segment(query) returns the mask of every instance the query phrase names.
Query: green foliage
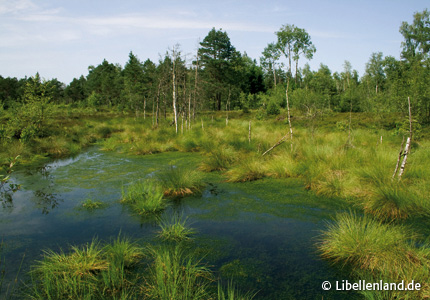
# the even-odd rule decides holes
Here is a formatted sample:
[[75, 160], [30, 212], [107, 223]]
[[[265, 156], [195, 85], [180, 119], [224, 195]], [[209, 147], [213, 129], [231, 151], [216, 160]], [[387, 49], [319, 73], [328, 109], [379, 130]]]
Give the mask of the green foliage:
[[4, 174], [0, 174], [0, 200], [2, 200], [11, 201], [11, 195], [21, 188], [21, 185], [19, 184], [14, 183], [10, 183], [10, 177], [13, 172], [13, 168], [18, 162], [20, 157], [19, 155], [13, 158], [9, 158], [7, 167], [6, 168], [4, 172]]
[[280, 114], [280, 108], [274, 101], [270, 101], [267, 105], [266, 113], [269, 115], [276, 115]]
[[86, 101], [87, 101], [87, 105], [90, 107], [96, 107], [100, 106], [101, 103], [100, 98], [96, 92], [94, 91], [92, 91], [92, 92], [88, 97]]

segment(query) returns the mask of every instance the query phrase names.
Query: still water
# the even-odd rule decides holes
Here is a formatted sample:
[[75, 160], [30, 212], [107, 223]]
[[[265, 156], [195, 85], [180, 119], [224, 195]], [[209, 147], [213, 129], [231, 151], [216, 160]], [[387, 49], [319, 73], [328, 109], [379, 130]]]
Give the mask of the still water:
[[[346, 272], [333, 266], [319, 257], [315, 244], [321, 231], [337, 211], [343, 208], [334, 200], [317, 197], [303, 188], [303, 183], [296, 179], [279, 180], [267, 179], [246, 183], [227, 183], [220, 173], [209, 173], [206, 178], [206, 187], [201, 195], [184, 198], [173, 203], [163, 214], [167, 215], [180, 212], [197, 232], [193, 242], [206, 252], [204, 260], [217, 276], [227, 281], [232, 280], [243, 290], [258, 291], [256, 299], [349, 299], [356, 297], [353, 293], [322, 290], [321, 284], [326, 281], [349, 279]], [[13, 181], [22, 185], [22, 189], [13, 195], [13, 202], [3, 202], [0, 211], [0, 233], [4, 243], [2, 265], [6, 272], [2, 289], [3, 297], [7, 287], [18, 276], [19, 283], [28, 280], [26, 274], [34, 261], [41, 259], [44, 249], [66, 250], [71, 245], [77, 245], [89, 242], [95, 237], [104, 241], [117, 237], [119, 233], [151, 243], [159, 227], [154, 220], [137, 217], [126, 207], [119, 203], [122, 187], [136, 180], [154, 175], [157, 171], [170, 165], [179, 166], [197, 166], [201, 158], [199, 154], [175, 152], [144, 156], [132, 156], [103, 151], [93, 148], [77, 157], [54, 161], [34, 168], [17, 170], [14, 174]], [[105, 202], [105, 208], [88, 211], [81, 208], [82, 202], [88, 199]]]

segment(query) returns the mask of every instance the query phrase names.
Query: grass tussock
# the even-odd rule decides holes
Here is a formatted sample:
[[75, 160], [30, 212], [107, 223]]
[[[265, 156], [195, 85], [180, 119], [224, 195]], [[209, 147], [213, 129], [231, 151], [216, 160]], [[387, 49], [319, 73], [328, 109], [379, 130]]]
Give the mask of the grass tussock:
[[430, 287], [427, 283], [430, 275], [430, 246], [423, 244], [419, 245], [419, 241], [418, 236], [405, 226], [399, 225], [387, 224], [366, 215], [360, 216], [353, 213], [342, 213], [337, 215], [335, 222], [329, 225], [327, 229], [321, 236], [321, 243], [317, 246], [321, 252], [322, 256], [335, 262], [351, 265], [365, 273], [360, 274], [374, 274], [371, 276], [385, 276], [393, 281], [404, 280], [408, 282], [413, 280], [424, 283], [423, 293], [428, 293]]
[[228, 147], [216, 147], [212, 149], [207, 152], [206, 156], [200, 165], [199, 169], [206, 172], [219, 171], [224, 171], [230, 168], [238, 159], [238, 152], [232, 148], [227, 146]]
[[258, 158], [248, 158], [241, 163], [235, 166], [229, 170], [225, 173], [228, 182], [243, 182], [257, 180], [262, 178], [267, 175], [267, 170], [264, 161]]
[[45, 252], [43, 259], [35, 264], [30, 273], [32, 281], [27, 297], [32, 299], [124, 299], [123, 296], [133, 294], [133, 284], [135, 281], [135, 276], [131, 271], [132, 267], [138, 263], [143, 255], [143, 249], [126, 238], [118, 237], [112, 244], [102, 247], [100, 243], [96, 240], [82, 247], [72, 247], [69, 253], [61, 251], [57, 253], [51, 250]]
[[160, 183], [163, 190], [164, 196], [169, 197], [181, 197], [194, 194], [196, 193], [200, 193], [205, 184], [203, 180], [204, 178], [202, 173], [194, 169], [186, 167], [179, 167], [173, 165], [157, 173], [157, 178]]
[[167, 207], [167, 203], [164, 198], [164, 194], [161, 186], [156, 180], [140, 180], [133, 183], [129, 185], [126, 189], [123, 186], [121, 203], [129, 204], [136, 213], [140, 215], [144, 215], [153, 213], [157, 213], [163, 210]]
[[150, 269], [150, 274], [145, 286], [145, 295], [150, 299], [173, 299], [177, 300], [206, 299], [210, 299], [210, 295], [208, 292], [209, 285], [212, 280], [212, 275], [208, 268], [202, 265], [200, 262], [192, 253], [185, 251], [183, 247], [178, 244], [172, 245], [165, 245], [151, 248], [150, 252], [152, 257], [153, 263]]
[[158, 233], [158, 237], [163, 240], [166, 241], [176, 242], [189, 241], [194, 233], [195, 235], [195, 230], [189, 227], [187, 223], [187, 219], [183, 219], [183, 217], [175, 214], [171, 219], [167, 219], [161, 220], [160, 225], [160, 230]]

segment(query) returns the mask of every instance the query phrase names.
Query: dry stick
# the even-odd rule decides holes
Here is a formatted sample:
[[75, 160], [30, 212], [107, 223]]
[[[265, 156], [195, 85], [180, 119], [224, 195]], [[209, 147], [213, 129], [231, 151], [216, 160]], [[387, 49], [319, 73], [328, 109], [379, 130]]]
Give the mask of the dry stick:
[[410, 144], [412, 137], [412, 125], [411, 106], [410, 99], [408, 96], [409, 115], [409, 121], [410, 129], [409, 136], [407, 139], [405, 148], [404, 152], [403, 156], [404, 155], [403, 159], [398, 176], [399, 180], [400, 180], [404, 172], [410, 148]]
[[251, 142], [251, 119], [249, 122], [249, 131], [248, 138], [250, 144]]
[[282, 137], [281, 140], [280, 140], [274, 145], [263, 153], [262, 156], [264, 156], [265, 155], [276, 147], [283, 143], [288, 136], [289, 133], [288, 133]]

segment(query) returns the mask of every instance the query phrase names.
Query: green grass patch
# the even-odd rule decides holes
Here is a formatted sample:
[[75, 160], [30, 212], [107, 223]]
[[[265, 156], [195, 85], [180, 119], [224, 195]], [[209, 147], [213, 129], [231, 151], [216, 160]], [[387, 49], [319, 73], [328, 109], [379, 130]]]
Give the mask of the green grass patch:
[[158, 233], [158, 237], [163, 240], [177, 242], [188, 241], [192, 238], [190, 237], [196, 233], [195, 229], [190, 228], [187, 223], [187, 219], [179, 215], [175, 214], [169, 219], [162, 219], [160, 222], [160, 230]]
[[200, 193], [205, 185], [204, 182], [204, 177], [202, 173], [196, 170], [189, 167], [183, 167], [171, 165], [167, 168], [160, 171], [156, 175], [163, 189], [163, 192], [166, 197], [181, 197], [194, 194], [196, 193]]
[[366, 274], [375, 278], [382, 277], [389, 278], [394, 282], [404, 279], [406, 283], [414, 280], [423, 284], [422, 294], [430, 292], [430, 287], [427, 283], [430, 275], [430, 249], [429, 245], [420, 243], [419, 237], [408, 228], [401, 225], [387, 224], [366, 215], [362, 216], [352, 213], [342, 213], [337, 215], [334, 223], [329, 224], [327, 230], [321, 235], [321, 241], [318, 246], [322, 256], [335, 262], [353, 266], [357, 271], [360, 276]]
[[156, 247], [152, 247], [150, 251], [153, 261], [152, 265], [150, 269], [150, 274], [145, 287], [145, 295], [150, 299], [173, 299], [177, 300], [200, 299], [210, 299], [210, 294], [208, 293], [209, 285], [213, 279], [211, 273], [207, 267], [203, 266], [198, 258], [191, 252], [187, 251], [179, 244], [173, 245], [164, 245]]
[[127, 186], [126, 189], [123, 185], [121, 203], [129, 204], [136, 213], [140, 215], [144, 215], [148, 214], [161, 212], [163, 210], [167, 207], [167, 203], [164, 197], [162, 188], [158, 182], [154, 180], [150, 179], [144, 180], [139, 180]]

